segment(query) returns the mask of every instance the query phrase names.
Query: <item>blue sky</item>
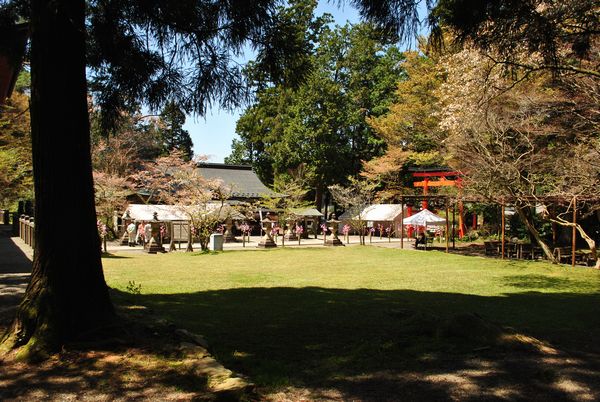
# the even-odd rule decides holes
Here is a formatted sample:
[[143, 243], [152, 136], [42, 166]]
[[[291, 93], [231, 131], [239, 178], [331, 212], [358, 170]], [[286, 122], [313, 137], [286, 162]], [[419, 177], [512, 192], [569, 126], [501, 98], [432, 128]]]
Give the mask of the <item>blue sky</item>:
[[[208, 156], [210, 162], [223, 162], [223, 158], [230, 154], [232, 140], [235, 136], [235, 125], [242, 110], [239, 110], [232, 114], [215, 108], [209, 111], [205, 117], [198, 117], [188, 116], [184, 128], [189, 131], [193, 141], [195, 154]], [[333, 1], [331, 4], [324, 0], [320, 0], [316, 11], [316, 15], [320, 15], [324, 13], [329, 13], [333, 15], [337, 24], [342, 25], [347, 21], [356, 22], [360, 19], [356, 10], [348, 5], [339, 8], [335, 5], [338, 1]]]

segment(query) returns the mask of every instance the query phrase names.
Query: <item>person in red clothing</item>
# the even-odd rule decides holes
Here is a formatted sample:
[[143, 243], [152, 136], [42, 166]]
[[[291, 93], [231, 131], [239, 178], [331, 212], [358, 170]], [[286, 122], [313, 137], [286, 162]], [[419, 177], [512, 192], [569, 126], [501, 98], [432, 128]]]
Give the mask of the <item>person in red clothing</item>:
[[145, 244], [144, 237], [145, 239], [144, 232], [144, 221], [143, 221], [141, 222], [140, 222], [137, 228], [137, 232], [135, 241], [137, 245], [138, 244], [144, 245]]

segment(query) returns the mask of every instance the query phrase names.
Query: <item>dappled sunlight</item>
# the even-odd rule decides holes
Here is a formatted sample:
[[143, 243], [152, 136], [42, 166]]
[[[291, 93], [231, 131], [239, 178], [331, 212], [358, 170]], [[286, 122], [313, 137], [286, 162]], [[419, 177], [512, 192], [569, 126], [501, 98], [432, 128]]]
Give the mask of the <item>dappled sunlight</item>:
[[[329, 395], [325, 399], [379, 401], [396, 400], [399, 393], [410, 395], [427, 395], [427, 400], [463, 400], [479, 396], [504, 399], [545, 396], [549, 400], [557, 399], [578, 400], [571, 391], [576, 384], [587, 390], [599, 389], [600, 360], [595, 340], [600, 336], [596, 294], [514, 293], [491, 297], [463, 294], [401, 290], [310, 288], [243, 288], [169, 295], [165, 294], [139, 295], [136, 300], [176, 323], [206, 336], [215, 354], [226, 366], [251, 378], [260, 385], [270, 400], [295, 400], [302, 395]], [[584, 319], [585, 325], [572, 325], [574, 313]], [[134, 295], [116, 293], [117, 300], [125, 302]], [[582, 352], [565, 354], [562, 347]]]
[[5, 364], [0, 375], [0, 398], [5, 399], [49, 399], [57, 400], [80, 399], [110, 400], [116, 397], [126, 399], [154, 398], [165, 399], [189, 399], [206, 394], [206, 379], [196, 374], [190, 367], [186, 370], [173, 370], [165, 360], [144, 351], [130, 349], [115, 353], [111, 352], [63, 353], [37, 365], [33, 372], [28, 364], [20, 363]]

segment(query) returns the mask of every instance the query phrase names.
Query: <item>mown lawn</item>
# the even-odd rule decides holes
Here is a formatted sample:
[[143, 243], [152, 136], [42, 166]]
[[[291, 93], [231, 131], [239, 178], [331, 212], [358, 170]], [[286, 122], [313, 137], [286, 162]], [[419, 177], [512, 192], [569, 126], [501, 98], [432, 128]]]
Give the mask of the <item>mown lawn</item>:
[[[405, 317], [417, 312], [443, 319], [461, 313], [476, 313], [485, 319], [569, 350], [599, 352], [600, 326], [600, 272], [591, 269], [554, 266], [541, 262], [516, 262], [446, 254], [434, 251], [425, 252], [357, 246], [353, 247], [318, 249], [280, 249], [265, 251], [233, 251], [216, 254], [191, 254], [137, 255], [124, 253], [104, 260], [105, 274], [118, 303], [139, 303], [183, 327], [204, 335], [212, 346], [214, 354], [227, 366], [248, 375], [260, 385], [275, 388], [284, 385], [324, 384], [343, 377], [364, 375], [382, 370], [393, 371], [427, 364], [435, 359], [454, 358], [475, 346], [425, 333], [407, 332]], [[141, 286], [141, 295], [134, 295], [127, 291], [130, 280]]]

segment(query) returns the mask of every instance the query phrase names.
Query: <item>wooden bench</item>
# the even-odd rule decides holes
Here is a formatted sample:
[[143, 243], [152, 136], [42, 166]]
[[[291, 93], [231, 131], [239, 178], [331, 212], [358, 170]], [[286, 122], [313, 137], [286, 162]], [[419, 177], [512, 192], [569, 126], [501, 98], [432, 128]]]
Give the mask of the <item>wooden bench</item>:
[[[553, 249], [553, 254], [559, 263], [570, 264], [572, 261], [572, 251], [571, 247], [557, 247]], [[590, 262], [594, 262], [591, 256], [590, 250], [576, 250], [575, 255], [575, 262], [576, 264], [588, 266]]]
[[501, 242], [497, 241], [484, 241], [485, 253], [485, 255], [496, 256], [500, 255], [501, 246]]

